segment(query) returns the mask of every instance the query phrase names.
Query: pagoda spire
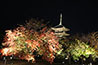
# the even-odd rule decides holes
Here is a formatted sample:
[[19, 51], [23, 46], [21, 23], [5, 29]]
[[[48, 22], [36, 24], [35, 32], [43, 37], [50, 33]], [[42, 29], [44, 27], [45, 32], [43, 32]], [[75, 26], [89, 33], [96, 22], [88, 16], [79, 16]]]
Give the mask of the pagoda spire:
[[60, 15], [60, 21], [59, 25], [62, 25], [62, 12]]

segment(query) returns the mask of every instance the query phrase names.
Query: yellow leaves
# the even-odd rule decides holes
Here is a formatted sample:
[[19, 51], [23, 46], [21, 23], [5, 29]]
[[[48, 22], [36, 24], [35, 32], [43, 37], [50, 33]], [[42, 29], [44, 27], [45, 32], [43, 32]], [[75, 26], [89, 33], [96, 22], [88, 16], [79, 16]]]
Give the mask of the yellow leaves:
[[57, 54], [60, 55], [63, 50], [62, 48], [61, 50], [57, 51]]
[[96, 50], [98, 47], [96, 44], [94, 47]]

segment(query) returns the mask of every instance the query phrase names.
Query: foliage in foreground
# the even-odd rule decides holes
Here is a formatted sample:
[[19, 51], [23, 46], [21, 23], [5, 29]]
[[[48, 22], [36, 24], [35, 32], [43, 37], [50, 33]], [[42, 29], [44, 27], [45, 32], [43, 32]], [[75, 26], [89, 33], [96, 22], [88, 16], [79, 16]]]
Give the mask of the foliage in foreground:
[[[6, 47], [1, 50], [2, 55], [9, 56], [14, 55], [20, 58], [20, 59], [24, 59], [30, 61], [28, 60], [32, 60], [33, 63], [35, 61], [35, 57], [38, 55], [41, 55], [42, 57], [42, 59], [44, 59], [50, 62], [51, 63], [52, 63], [54, 59], [56, 54], [59, 54], [57, 53], [61, 50], [62, 46], [59, 44], [58, 39], [51, 30], [48, 30], [47, 32], [47, 27], [43, 27], [43, 28], [39, 30], [39, 33], [38, 30], [36, 28], [32, 28], [32, 26], [31, 27], [31, 28], [27, 26], [28, 27], [24, 26], [20, 26], [13, 30], [6, 30], [6, 34], [4, 39], [4, 43], [1, 44]], [[33, 23], [32, 25], [35, 24], [37, 28], [37, 26], [38, 25]]]
[[65, 37], [59, 38], [57, 37], [54, 32], [52, 32], [51, 28], [47, 26], [46, 25], [46, 24], [41, 23], [41, 21], [31, 19], [31, 20], [24, 25], [22, 25], [12, 30], [6, 30], [6, 34], [4, 40], [5, 41], [1, 44], [5, 47], [1, 49], [2, 56], [9, 56], [13, 55], [19, 57], [20, 59], [24, 59], [30, 61], [31, 59], [33, 63], [36, 59], [34, 58], [40, 55], [41, 57], [42, 55], [42, 59], [44, 59], [50, 62], [51, 64], [55, 58], [55, 57], [62, 58], [68, 58], [68, 60], [71, 56], [73, 59], [74, 60], [79, 60], [81, 58], [82, 60], [86, 60], [86, 58], [88, 58], [91, 54], [92, 56], [93, 61], [94, 59], [98, 58], [98, 41], [97, 39], [98, 37], [96, 33], [92, 33], [85, 36], [79, 37], [81, 36], [76, 35], [73, 37], [70, 36], [70, 38], [63, 38]]

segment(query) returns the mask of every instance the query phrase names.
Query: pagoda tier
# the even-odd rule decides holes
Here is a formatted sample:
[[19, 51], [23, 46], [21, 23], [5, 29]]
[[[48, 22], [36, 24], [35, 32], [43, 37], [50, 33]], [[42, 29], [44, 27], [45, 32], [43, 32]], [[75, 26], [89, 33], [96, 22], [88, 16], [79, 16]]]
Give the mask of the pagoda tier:
[[54, 32], [56, 36], [61, 37], [65, 36], [69, 36], [69, 34], [65, 33], [71, 29], [69, 29], [67, 28], [62, 25], [62, 14], [60, 14], [60, 21], [59, 25], [56, 26], [51, 28]]

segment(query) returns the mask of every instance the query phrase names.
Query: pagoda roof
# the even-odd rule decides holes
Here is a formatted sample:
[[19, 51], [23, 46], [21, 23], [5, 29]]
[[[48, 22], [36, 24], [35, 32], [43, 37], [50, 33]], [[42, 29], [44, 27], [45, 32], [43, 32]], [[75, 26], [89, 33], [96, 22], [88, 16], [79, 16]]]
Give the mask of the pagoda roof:
[[60, 37], [64, 36], [68, 36], [71, 35], [64, 32], [62, 33], [55, 33], [56, 36]]
[[67, 28], [62, 25], [58, 25], [56, 26], [51, 28], [52, 30], [57, 31], [67, 31], [71, 30]]
[[63, 26], [62, 23], [62, 14], [60, 14], [60, 21], [59, 25], [57, 25], [51, 28], [53, 30], [57, 32], [60, 31], [69, 31], [69, 29]]

